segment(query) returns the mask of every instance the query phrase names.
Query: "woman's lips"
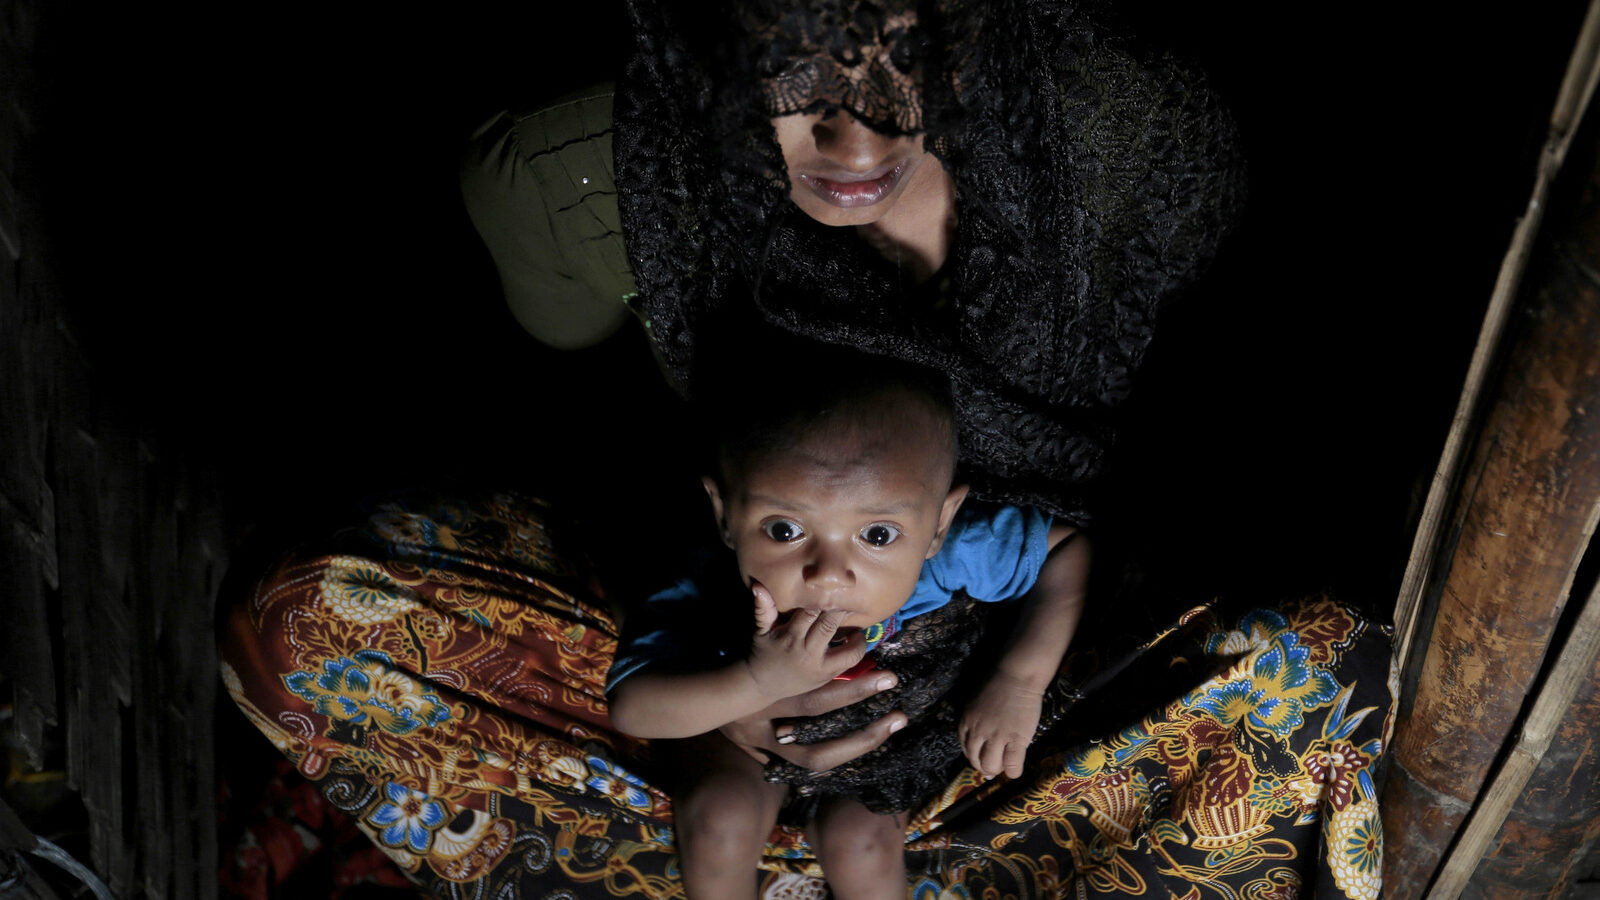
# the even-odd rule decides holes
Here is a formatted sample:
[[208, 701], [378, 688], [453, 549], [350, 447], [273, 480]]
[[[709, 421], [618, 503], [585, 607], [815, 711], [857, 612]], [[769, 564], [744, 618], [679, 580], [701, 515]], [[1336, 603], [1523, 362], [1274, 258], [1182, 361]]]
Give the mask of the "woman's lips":
[[838, 175], [831, 177], [802, 173], [798, 176], [800, 181], [825, 202], [841, 208], [853, 208], [867, 206], [880, 202], [892, 192], [907, 165], [903, 162], [886, 165], [860, 176]]

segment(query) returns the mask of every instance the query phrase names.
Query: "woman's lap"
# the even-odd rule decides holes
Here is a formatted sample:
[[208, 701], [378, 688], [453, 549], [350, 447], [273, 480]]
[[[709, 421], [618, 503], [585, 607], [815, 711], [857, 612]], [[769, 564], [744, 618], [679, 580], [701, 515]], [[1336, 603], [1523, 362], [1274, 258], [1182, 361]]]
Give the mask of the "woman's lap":
[[[671, 810], [646, 744], [614, 733], [607, 722], [602, 687], [616, 639], [616, 624], [543, 504], [511, 494], [477, 500], [405, 499], [378, 504], [359, 525], [287, 556], [223, 613], [223, 674], [231, 695], [258, 728], [407, 871], [437, 893], [467, 896], [625, 895], [666, 896], [681, 893], [672, 843]], [[1135, 652], [1135, 663], [1074, 653], [1069, 682], [1092, 690], [1036, 747], [1023, 779], [980, 784], [969, 769], [912, 819], [907, 869], [916, 899], [978, 896], [990, 888], [1018, 897], [1055, 895], [1070, 885], [1094, 894], [1291, 896], [1295, 891], [1376, 896], [1375, 862], [1382, 849], [1369, 771], [1382, 751], [1391, 704], [1387, 633], [1338, 603], [1314, 598], [1224, 621], [1214, 607], [1192, 609]], [[762, 864], [772, 872], [818, 874], [800, 833], [779, 829]]]

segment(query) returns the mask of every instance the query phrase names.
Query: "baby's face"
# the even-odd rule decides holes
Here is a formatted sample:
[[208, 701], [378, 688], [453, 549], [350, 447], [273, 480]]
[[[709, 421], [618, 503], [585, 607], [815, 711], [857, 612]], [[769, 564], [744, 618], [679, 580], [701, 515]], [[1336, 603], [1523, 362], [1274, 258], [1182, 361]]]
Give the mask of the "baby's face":
[[724, 498], [713, 480], [705, 480], [726, 542], [736, 551], [744, 582], [769, 589], [781, 614], [803, 608], [846, 611], [841, 628], [864, 628], [888, 618], [909, 598], [925, 560], [937, 553], [950, 522], [966, 493], [965, 486], [951, 490], [947, 451], [900, 436], [867, 436], [851, 440], [809, 441], [792, 450], [770, 454], [750, 465]]

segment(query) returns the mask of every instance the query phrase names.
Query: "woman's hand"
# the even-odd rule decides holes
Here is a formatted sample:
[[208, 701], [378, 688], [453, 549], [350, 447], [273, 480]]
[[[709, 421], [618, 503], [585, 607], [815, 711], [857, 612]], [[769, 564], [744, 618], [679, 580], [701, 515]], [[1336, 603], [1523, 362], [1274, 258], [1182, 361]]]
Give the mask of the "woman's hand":
[[858, 731], [831, 740], [805, 745], [782, 743], [792, 727], [788, 726], [775, 727], [775, 720], [819, 715], [850, 705], [896, 685], [898, 680], [892, 672], [879, 672], [846, 681], [833, 681], [813, 690], [778, 701], [759, 713], [727, 724], [720, 729], [722, 734], [762, 764], [769, 762], [769, 754], [775, 754], [792, 763], [814, 771], [825, 771], [855, 759], [871, 751], [907, 723], [903, 712], [893, 711]]
[[816, 771], [825, 771], [872, 751], [907, 722], [903, 713], [894, 711], [867, 726], [843, 737], [806, 745], [792, 745], [792, 726], [775, 727], [775, 720], [820, 715], [854, 703], [894, 686], [898, 679], [890, 672], [842, 681], [832, 679], [861, 660], [866, 651], [865, 639], [858, 631], [840, 644], [832, 644], [842, 614], [835, 611], [796, 609], [784, 620], [767, 588], [756, 583], [752, 588], [756, 631], [747, 665], [751, 676], [764, 695], [779, 698], [757, 713], [721, 726], [721, 734], [764, 765], [772, 752], [792, 763]]
[[836, 644], [833, 640], [846, 613], [838, 610], [796, 609], [781, 617], [770, 593], [763, 585], [753, 586], [756, 629], [747, 663], [749, 673], [761, 696], [776, 702], [826, 686], [837, 676], [859, 662], [866, 652], [866, 640], [859, 630]]
[[[830, 685], [835, 677], [862, 659], [866, 643], [859, 631], [834, 644], [842, 612], [802, 609], [780, 618], [769, 592], [759, 585], [755, 591], [756, 632], [749, 656], [715, 668], [686, 672], [640, 671], [626, 678], [614, 691], [609, 708], [612, 724], [624, 733], [641, 738], [684, 738], [713, 731], [735, 721], [768, 716], [763, 737], [729, 738], [745, 747], [779, 745], [772, 732], [770, 709], [786, 709], [784, 701]], [[821, 762], [830, 764], [843, 749], [824, 750], [819, 753]], [[860, 749], [860, 753], [875, 746], [876, 741]], [[842, 761], [859, 753], [839, 756]]]
[[1027, 748], [1035, 736], [1042, 709], [1043, 693], [1021, 679], [999, 671], [991, 678], [976, 698], [967, 706], [958, 729], [958, 737], [970, 763], [983, 776], [992, 777], [1003, 771], [1009, 778], [1021, 777]]

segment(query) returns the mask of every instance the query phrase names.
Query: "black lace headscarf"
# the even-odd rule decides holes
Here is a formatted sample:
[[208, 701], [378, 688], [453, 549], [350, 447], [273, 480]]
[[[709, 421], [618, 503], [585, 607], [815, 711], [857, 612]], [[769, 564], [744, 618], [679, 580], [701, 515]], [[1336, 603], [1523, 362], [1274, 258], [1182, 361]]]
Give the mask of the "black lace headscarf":
[[[752, 316], [803, 335], [938, 367], [954, 379], [964, 475], [983, 499], [1037, 505], [1080, 525], [1089, 523], [1089, 501], [1114, 436], [1114, 416], [1152, 337], [1157, 307], [1194, 279], [1237, 214], [1244, 184], [1231, 121], [1199, 76], [1165, 56], [1138, 53], [1099, 26], [1079, 3], [1033, 0], [629, 0], [638, 44], [616, 104], [616, 165], [623, 225], [639, 293], [637, 302], [666, 371], [688, 395], [697, 342], [739, 339], [731, 324]], [[957, 185], [955, 241], [932, 289], [915, 289], [852, 229], [823, 227], [795, 207], [770, 119], [777, 114], [845, 109], [888, 135], [921, 132]], [[752, 347], [752, 375], [771, 364]]]

